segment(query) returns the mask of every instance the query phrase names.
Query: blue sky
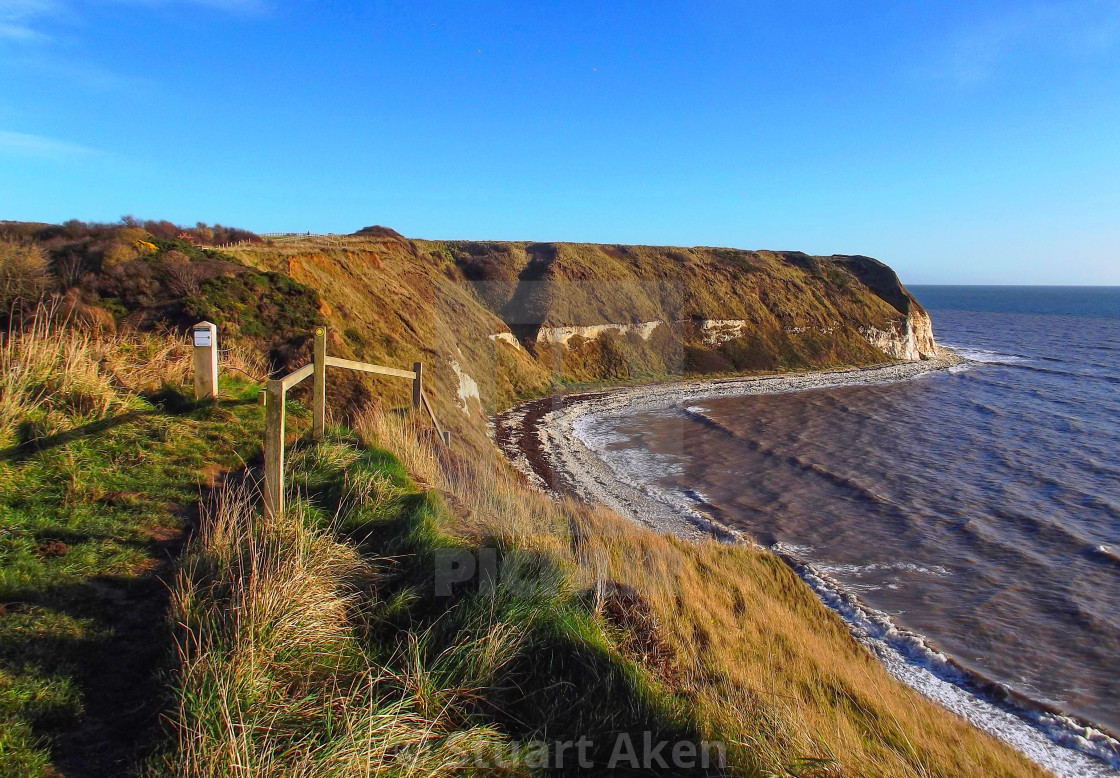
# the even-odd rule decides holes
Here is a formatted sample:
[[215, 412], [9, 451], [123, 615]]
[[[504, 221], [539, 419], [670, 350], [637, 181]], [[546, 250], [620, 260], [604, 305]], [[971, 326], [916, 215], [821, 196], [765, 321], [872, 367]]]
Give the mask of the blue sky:
[[1120, 284], [1120, 0], [1050, 3], [793, 2], [506, 2], [316, 3], [275, 0], [0, 0], [0, 219], [113, 221], [125, 214], [190, 223], [215, 221], [262, 231], [346, 232], [378, 222], [412, 237], [551, 240], [727, 246], [870, 254], [892, 264], [908, 283], [1033, 283]]

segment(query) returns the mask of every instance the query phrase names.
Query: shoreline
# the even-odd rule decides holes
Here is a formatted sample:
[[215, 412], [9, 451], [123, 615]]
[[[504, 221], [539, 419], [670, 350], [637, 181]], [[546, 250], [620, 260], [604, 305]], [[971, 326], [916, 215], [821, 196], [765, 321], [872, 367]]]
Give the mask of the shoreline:
[[675, 409], [692, 414], [687, 404], [710, 398], [782, 393], [862, 385], [879, 385], [911, 380], [968, 362], [943, 347], [937, 359], [866, 367], [742, 378], [708, 379], [636, 386], [527, 401], [495, 417], [495, 440], [512, 464], [539, 488], [607, 506], [638, 525], [696, 543], [713, 537], [723, 542], [742, 543], [777, 554], [811, 588], [823, 604], [843, 619], [854, 637], [878, 658], [892, 676], [983, 730], [1011, 745], [1036, 763], [1060, 776], [1120, 776], [1120, 744], [1105, 731], [1014, 693], [974, 673], [929, 645], [923, 637], [899, 628], [888, 615], [874, 610], [820, 571], [785, 548], [766, 549], [747, 534], [721, 524], [705, 512], [701, 498], [684, 499], [627, 477], [603, 460], [596, 451], [611, 441], [596, 434], [595, 426], [607, 420], [653, 410]]
[[944, 348], [938, 359], [819, 371], [648, 384], [542, 398], [522, 403], [495, 416], [495, 442], [515, 467], [536, 486], [606, 505], [646, 528], [692, 541], [714, 536], [723, 541], [753, 543], [753, 538], [719, 523], [699, 510], [674, 502], [667, 504], [663, 496], [621, 477], [586, 444], [577, 425], [580, 420], [599, 419], [682, 405], [686, 402], [712, 398], [792, 392], [848, 386], [896, 383], [959, 365], [966, 361]]

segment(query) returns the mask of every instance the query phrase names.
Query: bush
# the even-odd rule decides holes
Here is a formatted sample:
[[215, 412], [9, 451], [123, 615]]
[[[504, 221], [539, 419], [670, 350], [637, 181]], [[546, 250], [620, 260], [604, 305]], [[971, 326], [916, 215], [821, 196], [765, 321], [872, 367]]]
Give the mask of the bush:
[[107, 247], [102, 256], [102, 269], [107, 270], [117, 267], [133, 260], [138, 257], [138, 251], [134, 246], [128, 243], [120, 242], [114, 242]]
[[34, 303], [48, 288], [50, 279], [45, 258], [38, 246], [33, 243], [0, 239], [0, 306], [9, 311], [17, 302]]

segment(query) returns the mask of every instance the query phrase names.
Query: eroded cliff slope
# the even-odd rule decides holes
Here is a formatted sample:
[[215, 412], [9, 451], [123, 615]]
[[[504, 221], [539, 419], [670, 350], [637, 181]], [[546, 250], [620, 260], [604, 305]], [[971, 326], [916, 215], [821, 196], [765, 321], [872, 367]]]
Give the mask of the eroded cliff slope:
[[542, 362], [571, 380], [624, 379], [658, 374], [719, 373], [924, 359], [936, 352], [930, 319], [888, 266], [864, 256], [816, 257], [797, 252], [550, 243], [447, 242], [418, 244], [421, 250], [451, 258], [487, 305], [508, 325], [511, 334], [502, 336], [509, 344], [526, 346]]

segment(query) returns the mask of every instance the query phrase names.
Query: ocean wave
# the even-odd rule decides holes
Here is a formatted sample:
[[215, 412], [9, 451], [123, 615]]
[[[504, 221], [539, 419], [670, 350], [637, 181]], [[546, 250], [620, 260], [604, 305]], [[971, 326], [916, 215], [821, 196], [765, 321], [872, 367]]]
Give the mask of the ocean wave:
[[1092, 549], [1094, 554], [1102, 558], [1107, 559], [1115, 563], [1120, 564], [1120, 550], [1107, 545], [1101, 544]]
[[[780, 543], [772, 549], [791, 564], [827, 606], [846, 619], [852, 634], [880, 658], [892, 676], [1013, 746], [1059, 776], [1120, 776], [1120, 744], [1109, 735], [1066, 715], [1054, 705], [1025, 699], [1020, 694], [965, 669], [920, 636], [901, 629], [889, 617], [864, 605], [855, 592], [873, 590], [873, 584], [891, 585], [869, 576], [876, 571], [864, 565], [866, 580], [859, 580], [859, 568], [842, 569], [811, 563], [814, 548]], [[887, 509], [888, 515], [909, 515], [911, 509], [899, 505], [890, 496], [877, 494], [873, 486], [849, 475], [845, 466], [834, 471], [807, 458], [790, 455], [746, 438], [706, 415], [711, 410], [700, 405], [681, 403], [677, 411], [712, 429], [718, 429], [784, 467], [792, 467], [829, 481], [850, 495]], [[690, 489], [663, 490], [650, 483], [633, 467], [636, 463], [604, 449], [604, 440], [593, 441], [577, 433], [603, 459], [620, 480], [643, 496], [686, 517], [692, 525], [703, 528], [717, 524], [704, 510], [707, 497]], [[992, 379], [1008, 380], [1014, 390], [1027, 374], [1012, 371], [982, 370], [979, 361], [1023, 364], [1025, 356], [987, 352], [987, 359], [974, 360], [975, 378], [987, 383]], [[1020, 555], [1026, 552], [1018, 543], [1009, 550], [1002, 548], [1007, 539], [993, 535], [992, 527], [965, 529], [982, 541], [1001, 546], [1000, 556]], [[911, 572], [938, 575], [940, 566], [915, 566]], [[1090, 546], [1084, 537], [1080, 545], [1083, 552]], [[833, 576], [846, 578], [843, 586]], [[1101, 558], [1116, 559], [1105, 552]]]
[[572, 427], [573, 434], [605, 463], [618, 480], [648, 499], [663, 506], [703, 531], [724, 539], [739, 539], [738, 533], [722, 525], [711, 515], [697, 507], [709, 505], [708, 498], [696, 489], [677, 492], [661, 488], [654, 481], [666, 475], [679, 474], [682, 470], [681, 457], [651, 452], [643, 447], [624, 449], [607, 449], [601, 444], [605, 439], [615, 443], [630, 440], [625, 436], [604, 430], [610, 425], [605, 423], [605, 415], [589, 414], [577, 419]]
[[[1073, 370], [1043, 365], [1039, 362], [1067, 363], [1066, 359], [1042, 355], [1030, 356], [969, 346], [944, 344], [967, 362], [1013, 366], [1039, 373], [1073, 378], [1098, 380], [1110, 383], [1120, 383], [1120, 378], [1110, 374]], [[1114, 370], [1113, 366], [1109, 364], [1090, 363], [1089, 366], [1106, 371]]]
[[943, 577], [952, 576], [952, 571], [941, 565], [925, 565], [908, 562], [853, 564], [855, 563], [825, 563], [815, 562], [813, 567], [830, 575], [837, 575], [858, 577], [880, 573], [892, 572], [913, 573]]
[[[903, 517], [903, 508], [852, 476], [839, 472], [795, 454], [787, 454], [757, 440], [742, 437], [735, 430], [724, 423], [697, 411], [696, 406], [679, 408], [683, 413], [709, 428], [714, 429], [737, 440], [741, 444], [774, 461], [781, 462], [790, 467], [803, 472], [812, 474], [847, 492], [858, 499], [893, 512], [896, 517]], [[602, 447], [594, 449], [602, 454]]]
[[650, 452], [642, 447], [605, 450], [599, 449], [599, 456], [610, 463], [615, 470], [620, 470], [630, 474], [632, 480], [645, 484], [662, 478], [684, 475], [684, 459], [676, 455]]
[[629, 442], [629, 437], [616, 431], [610, 425], [602, 424], [600, 418], [590, 415], [576, 419], [573, 425], [573, 432], [586, 445], [593, 450], [600, 451], [614, 444]]
[[775, 543], [771, 546], [771, 550], [780, 556], [786, 556], [800, 560], [807, 558], [807, 556], [815, 551], [815, 547], [807, 545], [800, 545], [789, 543], [784, 541], [780, 541]]
[[1083, 499], [1080, 503], [1082, 507], [1093, 509], [1102, 513], [1106, 514], [1113, 519], [1120, 519], [1120, 507], [1113, 503], [1097, 495], [1092, 495]]
[[682, 491], [687, 498], [700, 505], [711, 505], [711, 499], [705, 494], [698, 490], [689, 488]]
[[981, 348], [945, 343], [944, 345], [964, 359], [974, 362], [997, 364], [1023, 364], [1031, 362], [1031, 358], [1020, 354], [1012, 354]]
[[989, 404], [973, 400], [969, 402], [973, 408], [986, 415], [993, 416], [1002, 416], [1003, 412], [999, 409]]
[[1071, 378], [1095, 380], [1113, 384], [1120, 383], [1120, 377], [1109, 375], [1079, 371], [1063, 370], [1024, 363], [1016, 366], [1042, 374], [1059, 376]]

